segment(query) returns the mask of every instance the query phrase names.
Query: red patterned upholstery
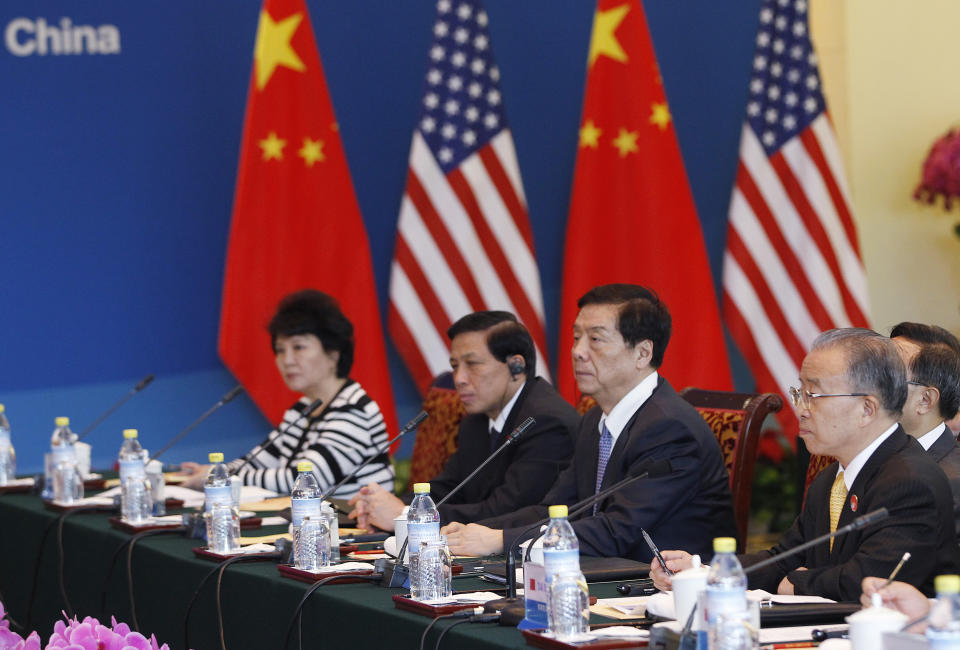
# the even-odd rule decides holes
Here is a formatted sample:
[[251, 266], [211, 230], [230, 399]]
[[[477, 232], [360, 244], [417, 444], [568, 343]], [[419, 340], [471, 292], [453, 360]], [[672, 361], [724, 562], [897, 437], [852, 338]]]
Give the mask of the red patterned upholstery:
[[695, 407], [713, 431], [721, 448], [726, 466], [729, 473], [734, 512], [741, 541], [746, 541], [749, 519], [752, 485], [758, 444], [764, 419], [770, 414], [778, 412], [784, 406], [781, 396], [772, 393], [758, 394], [747, 394], [686, 388], [680, 394]]
[[452, 375], [447, 371], [437, 377], [428, 390], [423, 403], [423, 409], [430, 415], [418, 428], [411, 461], [409, 489], [411, 490], [414, 483], [428, 481], [438, 474], [449, 457], [456, 451], [458, 427], [466, 413], [461, 400], [452, 386]]
[[581, 396], [575, 407], [577, 411], [581, 416], [591, 409], [596, 405], [596, 401], [591, 396], [585, 395], [581, 395]]
[[834, 457], [811, 454], [807, 470], [804, 487], [804, 501], [805, 503], [806, 494], [813, 479], [824, 469], [837, 460]]

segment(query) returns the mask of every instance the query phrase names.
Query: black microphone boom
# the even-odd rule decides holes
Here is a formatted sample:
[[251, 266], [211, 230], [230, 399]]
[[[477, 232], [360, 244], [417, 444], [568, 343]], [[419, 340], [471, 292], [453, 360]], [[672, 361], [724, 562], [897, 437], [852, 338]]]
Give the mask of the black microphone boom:
[[426, 411], [421, 410], [417, 415], [401, 428], [397, 435], [383, 443], [376, 453], [369, 457], [337, 483], [326, 491], [320, 498], [332, 497], [336, 492], [340, 488], [351, 480], [365, 467], [387, 450], [392, 444], [411, 431], [417, 428], [428, 416]]
[[[847, 533], [864, 528], [888, 517], [890, 512], [884, 506], [859, 517], [849, 524], [832, 532], [820, 536], [784, 552], [772, 556], [757, 563], [744, 568], [744, 574], [748, 574], [777, 562], [811, 547]], [[692, 625], [697, 607], [695, 603], [680, 634], [678, 645], [679, 650], [685, 650], [694, 648], [696, 644], [692, 631]]]
[[[626, 486], [636, 481], [650, 477], [658, 477], [666, 475], [672, 472], [672, 466], [669, 460], [663, 459], [648, 463], [642, 472], [633, 476], [628, 476], [609, 487], [574, 504], [568, 511], [568, 519], [572, 518]], [[524, 537], [548, 522], [550, 518], [545, 518], [533, 524], [520, 533], [513, 542], [505, 555], [506, 561], [507, 597], [490, 601], [484, 606], [489, 610], [496, 610], [516, 607], [521, 602], [516, 593], [516, 551]], [[527, 560], [536, 540], [541, 535], [537, 535], [531, 539], [527, 549]], [[503, 625], [508, 620], [513, 621], [514, 617], [510, 617], [501, 620]]]
[[825, 534], [786, 551], [772, 556], [757, 563], [744, 568], [744, 573], [748, 574], [761, 568], [768, 566], [811, 547], [847, 533], [864, 528], [888, 517], [890, 512], [885, 508], [880, 508], [863, 515], [852, 522], [830, 533]]
[[108, 417], [125, 403], [134, 395], [142, 390], [154, 380], [155, 376], [153, 374], [149, 374], [143, 378], [119, 400], [91, 423], [79, 434], [77, 440], [81, 440], [91, 432], [98, 426]]
[[506, 448], [519, 438], [522, 434], [535, 424], [535, 419], [532, 417], [528, 417], [517, 426], [505, 441], [474, 470], [456, 486], [449, 492], [436, 504], [438, 508], [445, 503], [498, 455]]
[[216, 411], [225, 404], [231, 401], [244, 390], [241, 385], [237, 385], [227, 393], [216, 403], [193, 422], [173, 438], [149, 459], [151, 461], [156, 459]]
[[[449, 492], [436, 504], [438, 508], [446, 502], [488, 464], [514, 442], [536, 422], [535, 418], [529, 416], [515, 428], [504, 442], [495, 450], [474, 470]], [[408, 544], [409, 538], [408, 536], [400, 548], [392, 567], [389, 560], [378, 560], [376, 566], [384, 575], [381, 585], [392, 587], [402, 586], [409, 575], [409, 570], [402, 561]]]

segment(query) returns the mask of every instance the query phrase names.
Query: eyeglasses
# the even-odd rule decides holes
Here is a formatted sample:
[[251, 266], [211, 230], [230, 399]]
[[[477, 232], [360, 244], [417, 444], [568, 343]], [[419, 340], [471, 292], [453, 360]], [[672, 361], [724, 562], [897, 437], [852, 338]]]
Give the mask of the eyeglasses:
[[790, 387], [788, 392], [791, 402], [795, 407], [803, 409], [809, 409], [814, 399], [829, 397], [864, 397], [870, 395], [866, 393], [823, 394], [814, 393], [794, 387]]
[[923, 387], [927, 387], [927, 385], [922, 383], [910, 380], [909, 379], [906, 383], [909, 385], [913, 385]]

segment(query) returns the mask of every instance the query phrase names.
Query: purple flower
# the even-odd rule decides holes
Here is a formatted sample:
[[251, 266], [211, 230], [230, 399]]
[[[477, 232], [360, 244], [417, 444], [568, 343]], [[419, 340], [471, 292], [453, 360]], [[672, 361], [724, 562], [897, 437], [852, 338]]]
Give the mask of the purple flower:
[[0, 627], [0, 650], [41, 650], [41, 641], [39, 636], [36, 632], [32, 632], [25, 641], [20, 635], [9, 630], [8, 624]]
[[102, 625], [96, 618], [86, 617], [81, 624], [76, 618], [57, 622], [45, 650], [169, 650], [168, 645], [159, 646], [154, 636], [148, 639], [140, 633], [131, 631], [127, 624], [117, 622], [115, 618], [111, 617], [112, 628]]

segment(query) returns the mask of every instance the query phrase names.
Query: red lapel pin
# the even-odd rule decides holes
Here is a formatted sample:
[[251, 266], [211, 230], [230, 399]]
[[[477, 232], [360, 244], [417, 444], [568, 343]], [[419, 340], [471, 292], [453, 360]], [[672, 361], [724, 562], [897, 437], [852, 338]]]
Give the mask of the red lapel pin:
[[851, 511], [856, 512], [858, 508], [858, 498], [855, 494], [851, 496], [850, 501]]

